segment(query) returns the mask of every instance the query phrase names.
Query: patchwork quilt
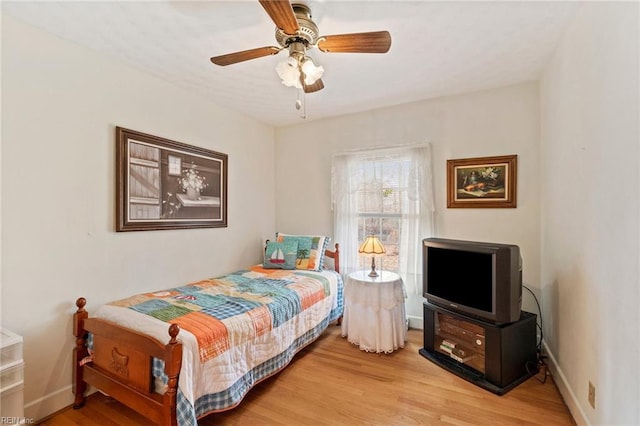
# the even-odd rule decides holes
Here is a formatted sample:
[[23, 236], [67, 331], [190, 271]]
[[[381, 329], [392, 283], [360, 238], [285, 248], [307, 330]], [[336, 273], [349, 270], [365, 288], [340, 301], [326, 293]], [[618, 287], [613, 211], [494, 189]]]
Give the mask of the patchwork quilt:
[[[150, 335], [161, 341], [168, 341], [168, 323], [178, 324], [181, 329], [179, 336], [183, 344], [183, 356], [178, 395], [178, 425], [197, 425], [197, 419], [211, 412], [226, 410], [237, 405], [254, 385], [284, 368], [298, 351], [316, 339], [328, 325], [342, 315], [342, 279], [333, 271], [319, 271], [266, 269], [256, 266], [249, 269], [167, 290], [137, 295], [102, 306], [95, 315]], [[165, 381], [162, 362], [157, 360], [154, 365], [158, 378]]]

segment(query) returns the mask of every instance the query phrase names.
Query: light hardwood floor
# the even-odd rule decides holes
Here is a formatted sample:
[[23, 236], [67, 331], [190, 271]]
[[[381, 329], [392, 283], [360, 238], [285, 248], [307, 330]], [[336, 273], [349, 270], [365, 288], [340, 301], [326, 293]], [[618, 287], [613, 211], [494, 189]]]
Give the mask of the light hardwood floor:
[[[444, 370], [418, 354], [418, 350], [422, 347], [422, 330], [410, 330], [406, 347], [388, 355], [363, 352], [340, 336], [340, 327], [330, 326], [320, 339], [300, 352], [285, 370], [252, 389], [239, 406], [229, 411], [210, 415], [199, 422], [203, 425], [422, 425], [575, 425], [550, 375], [543, 385], [539, 380], [544, 374], [531, 378], [503, 396], [494, 395]], [[134, 426], [150, 424], [147, 420], [112, 399], [97, 393], [88, 398], [87, 404], [80, 410], [66, 409], [41, 423], [45, 425], [129, 425]]]

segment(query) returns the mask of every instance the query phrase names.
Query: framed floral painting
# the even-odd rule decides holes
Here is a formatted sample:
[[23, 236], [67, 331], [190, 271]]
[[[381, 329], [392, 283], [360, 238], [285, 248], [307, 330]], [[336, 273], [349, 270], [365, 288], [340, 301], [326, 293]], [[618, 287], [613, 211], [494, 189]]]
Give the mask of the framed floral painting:
[[116, 127], [116, 134], [116, 182], [117, 194], [116, 231], [130, 231], [222, 227], [227, 227], [227, 171], [228, 155], [124, 128]]
[[486, 157], [447, 160], [447, 207], [452, 208], [513, 208], [517, 206], [516, 192], [517, 182], [517, 155]]

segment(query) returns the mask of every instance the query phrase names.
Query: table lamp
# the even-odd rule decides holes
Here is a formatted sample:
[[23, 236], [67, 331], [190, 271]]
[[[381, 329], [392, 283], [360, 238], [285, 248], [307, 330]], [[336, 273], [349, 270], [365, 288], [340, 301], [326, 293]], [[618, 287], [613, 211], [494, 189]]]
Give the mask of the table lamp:
[[[386, 252], [384, 247], [378, 237], [374, 235], [369, 235], [365, 240], [359, 247], [358, 252], [364, 254], [370, 254], [374, 255], [379, 254], [383, 254]], [[375, 256], [372, 256], [371, 271], [368, 275], [370, 277], [378, 277], [378, 273], [376, 272], [375, 261]]]

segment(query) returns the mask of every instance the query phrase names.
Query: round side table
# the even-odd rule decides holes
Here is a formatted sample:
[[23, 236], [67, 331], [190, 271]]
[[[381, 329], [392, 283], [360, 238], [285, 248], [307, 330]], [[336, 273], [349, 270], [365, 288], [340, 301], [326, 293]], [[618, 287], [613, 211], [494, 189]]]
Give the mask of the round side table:
[[398, 274], [388, 271], [378, 271], [379, 277], [369, 277], [369, 270], [353, 272], [347, 276], [344, 289], [344, 311], [341, 330], [342, 336], [346, 336], [349, 342], [358, 346], [362, 351], [390, 353], [399, 348], [403, 348], [406, 340], [407, 334], [405, 303], [406, 294], [403, 281]]

